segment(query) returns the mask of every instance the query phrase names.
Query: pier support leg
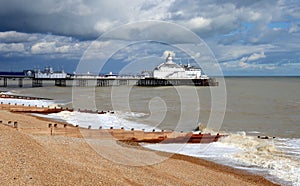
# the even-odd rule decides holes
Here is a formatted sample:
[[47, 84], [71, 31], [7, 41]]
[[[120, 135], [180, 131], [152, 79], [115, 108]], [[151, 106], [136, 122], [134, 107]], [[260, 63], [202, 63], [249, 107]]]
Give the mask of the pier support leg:
[[42, 87], [42, 80], [38, 79], [32, 79], [32, 87]]
[[59, 80], [55, 80], [55, 86], [59, 86], [64, 87], [66, 86], [66, 80], [60, 79]]
[[20, 78], [17, 80], [19, 81], [18, 84], [19, 87], [23, 87], [23, 80], [24, 79]]
[[3, 87], [7, 87], [7, 78], [3, 78]]
[[79, 85], [77, 86], [83, 87], [88, 86], [88, 84], [87, 80], [77, 80], [79, 81]]

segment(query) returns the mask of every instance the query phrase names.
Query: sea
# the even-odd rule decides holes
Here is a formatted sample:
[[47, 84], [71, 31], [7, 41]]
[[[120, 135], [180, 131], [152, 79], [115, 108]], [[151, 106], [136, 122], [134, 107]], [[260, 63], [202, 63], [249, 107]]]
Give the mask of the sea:
[[[188, 86], [172, 87], [146, 87], [126, 86], [104, 87], [74, 87], [70, 86], [64, 87], [56, 87], [46, 83], [44, 87], [31, 88], [30, 83], [21, 88], [15, 87], [8, 87], [0, 89], [9, 93], [49, 98], [53, 100], [24, 101], [13, 99], [1, 99], [1, 102], [8, 102], [12, 103], [49, 106], [59, 106], [84, 110], [112, 111], [115, 113], [101, 114], [96, 114], [80, 112], [70, 112], [66, 111], [41, 116], [58, 120], [62, 120], [74, 125], [85, 127], [90, 126], [95, 129], [101, 128], [121, 128], [150, 131], [157, 130], [191, 131], [200, 125], [204, 132], [227, 134], [229, 135], [217, 142], [206, 144], [181, 144], [179, 149], [179, 144], [141, 144], [147, 148], [162, 151], [187, 155], [202, 158], [222, 164], [261, 175], [273, 182], [285, 185], [300, 185], [300, 77], [225, 77], [221, 96], [215, 97], [214, 91], [218, 91], [218, 87], [192, 87]], [[267, 136], [269, 139], [260, 139]]]

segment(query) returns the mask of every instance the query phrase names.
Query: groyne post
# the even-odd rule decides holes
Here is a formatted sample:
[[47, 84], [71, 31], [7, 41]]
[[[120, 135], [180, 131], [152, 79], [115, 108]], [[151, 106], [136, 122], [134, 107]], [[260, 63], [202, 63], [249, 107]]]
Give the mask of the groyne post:
[[14, 123], [14, 128], [18, 128], [18, 122], [16, 120]]

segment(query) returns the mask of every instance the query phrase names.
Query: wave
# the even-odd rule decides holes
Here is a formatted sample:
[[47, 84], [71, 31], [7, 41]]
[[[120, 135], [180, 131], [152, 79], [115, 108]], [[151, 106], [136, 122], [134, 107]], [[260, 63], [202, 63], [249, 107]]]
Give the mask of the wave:
[[[258, 138], [255, 136], [250, 136], [246, 135], [246, 132], [238, 132], [233, 134], [233, 133], [217, 142], [210, 144], [155, 144], [149, 145], [143, 144], [148, 148], [164, 151], [177, 153], [210, 159], [226, 165], [253, 170], [261, 170], [292, 185], [300, 185], [300, 139], [296, 138], [293, 139], [283, 138], [268, 139], [268, 140]], [[123, 127], [127, 130], [133, 128], [137, 130], [145, 129], [145, 131], [160, 130], [152, 126], [137, 122], [141, 118], [142, 118], [148, 115], [144, 113], [127, 112], [115, 111], [115, 114], [97, 114], [76, 112], [63, 111], [63, 112], [46, 115], [41, 116], [56, 119], [63, 120], [71, 124], [86, 128], [90, 126], [95, 129], [101, 128], [119, 128]], [[4, 99], [0, 98], [0, 101], [4, 103], [44, 106], [50, 106], [56, 104], [53, 100], [27, 100], [6, 98]], [[204, 132], [216, 133], [216, 131], [209, 129], [205, 129]], [[260, 133], [257, 131], [247, 132], [255, 134]]]
[[124, 129], [129, 130], [133, 128], [139, 130], [152, 131], [153, 129], [158, 130], [158, 128], [128, 120], [128, 117], [141, 117], [145, 114], [141, 113], [134, 113], [130, 115], [128, 113], [124, 113], [116, 111], [115, 110], [114, 114], [110, 113], [104, 114], [97, 114], [87, 113], [63, 111], [62, 112], [50, 114], [46, 117], [50, 118], [63, 120], [71, 124], [80, 126], [81, 127], [87, 127], [91, 126], [91, 128], [96, 129], [100, 128], [100, 127], [104, 129], [108, 129], [112, 127], [115, 128], [119, 128], [123, 127]]
[[[293, 141], [289, 139], [262, 139], [252, 136], [248, 136], [244, 133], [240, 133], [238, 134], [232, 134], [228, 137], [221, 140], [221, 143], [241, 149], [241, 151], [233, 154], [229, 154], [228, 156], [244, 166], [249, 167], [255, 166], [260, 169], [267, 171], [271, 175], [283, 180], [291, 183], [294, 185], [300, 185], [300, 156], [294, 153], [294, 150], [299, 149], [300, 145], [300, 138]], [[294, 147], [289, 149], [283, 147], [288, 147], [291, 146]], [[291, 152], [295, 156], [290, 156]]]
[[0, 102], [4, 104], [13, 104], [22, 105], [22, 104], [26, 106], [35, 106], [35, 105], [39, 107], [44, 106], [44, 107], [51, 106], [57, 106], [58, 104], [51, 100], [29, 100], [21, 99], [5, 98], [0, 98]]
[[209, 159], [225, 165], [232, 166], [236, 168], [245, 169], [251, 171], [267, 173], [268, 177], [281, 183], [293, 185], [300, 185], [300, 139], [262, 139], [252, 136], [247, 136], [245, 132], [240, 132], [233, 134], [229, 134], [229, 136], [222, 139], [222, 138], [217, 142], [209, 144], [155, 144], [150, 145], [146, 144], [144, 146], [151, 149], [156, 150], [164, 151]]

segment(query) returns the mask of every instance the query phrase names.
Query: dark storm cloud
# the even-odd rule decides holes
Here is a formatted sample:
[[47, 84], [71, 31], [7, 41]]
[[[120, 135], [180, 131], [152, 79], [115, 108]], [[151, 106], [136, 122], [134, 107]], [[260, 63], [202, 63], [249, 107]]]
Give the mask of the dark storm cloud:
[[[191, 30], [207, 42], [225, 69], [233, 69], [237, 70], [263, 68], [268, 70], [282, 67], [296, 69], [299, 62], [300, 24], [299, 0], [272, 0], [268, 1], [258, 0], [232, 0], [228, 1], [222, 0], [172, 0], [168, 1], [160, 0], [125, 0], [95, 1], [71, 0], [65, 1], [51, 0], [41, 0], [37, 1], [31, 0], [22, 1], [12, 0], [8, 1], [0, 0], [0, 56], [4, 62], [6, 58], [14, 56], [30, 58], [30, 56], [41, 56], [63, 59], [79, 59], [91, 42], [102, 34], [123, 24], [139, 21], [154, 20], [165, 21], [178, 24]], [[164, 37], [166, 30], [158, 28], [151, 34], [158, 34], [157, 38]], [[263, 65], [259, 67], [259, 61], [263, 61]], [[290, 60], [285, 56], [293, 56]], [[98, 42], [100, 47], [104, 43]]]
[[84, 14], [84, 12], [74, 12], [67, 9], [62, 9], [65, 7], [61, 7], [59, 1], [34, 1], [28, 0], [26, 1], [1, 1], [0, 16], [0, 31], [15, 31], [29, 33], [50, 33], [60, 35], [65, 35], [87, 37], [96, 37], [97, 33], [92, 29], [89, 28], [94, 27]]

